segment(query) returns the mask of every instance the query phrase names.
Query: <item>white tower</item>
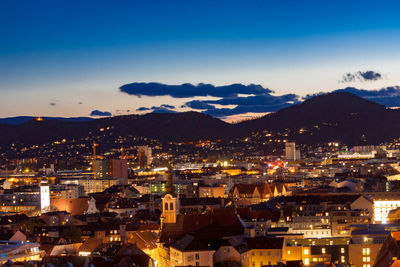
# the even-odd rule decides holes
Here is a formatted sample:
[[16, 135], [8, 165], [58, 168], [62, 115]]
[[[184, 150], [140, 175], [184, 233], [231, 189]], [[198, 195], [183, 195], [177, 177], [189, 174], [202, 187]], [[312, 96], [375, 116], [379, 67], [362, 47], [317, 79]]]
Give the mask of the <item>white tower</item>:
[[40, 193], [41, 213], [45, 213], [50, 212], [50, 188], [48, 183], [42, 181], [40, 185]]

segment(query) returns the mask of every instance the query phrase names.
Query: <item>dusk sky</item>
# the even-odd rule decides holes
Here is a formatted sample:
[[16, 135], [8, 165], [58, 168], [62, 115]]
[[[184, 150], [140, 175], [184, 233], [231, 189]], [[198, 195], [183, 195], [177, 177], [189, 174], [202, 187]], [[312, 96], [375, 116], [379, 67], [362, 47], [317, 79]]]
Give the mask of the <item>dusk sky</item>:
[[[88, 116], [94, 110], [109, 112], [114, 115], [142, 113], [165, 108], [178, 111], [189, 110], [197, 105], [212, 105], [196, 111], [208, 109], [210, 114], [220, 117], [250, 112], [257, 101], [255, 112], [269, 112], [269, 108], [259, 102], [268, 98], [275, 107], [283, 107], [287, 103], [296, 102], [291, 93], [302, 97], [311, 94], [349, 87], [371, 90], [400, 85], [400, 36], [399, 1], [246, 1], [52, 1], [34, 0], [30, 1], [2, 0], [0, 4], [0, 117], [27, 115], [44, 116]], [[203, 95], [205, 89], [194, 87], [192, 93], [177, 95], [178, 87], [163, 86], [156, 94], [147, 83], [157, 83], [172, 85], [206, 83], [215, 87], [207, 87], [210, 93]], [[257, 90], [269, 89], [258, 94], [247, 87], [238, 91], [232, 86], [233, 93], [215, 94], [213, 90], [233, 83], [262, 85]], [[253, 96], [251, 106], [241, 107], [235, 112], [226, 111], [243, 104], [243, 97]], [[119, 88], [130, 83], [146, 83], [132, 85], [126, 91]]]

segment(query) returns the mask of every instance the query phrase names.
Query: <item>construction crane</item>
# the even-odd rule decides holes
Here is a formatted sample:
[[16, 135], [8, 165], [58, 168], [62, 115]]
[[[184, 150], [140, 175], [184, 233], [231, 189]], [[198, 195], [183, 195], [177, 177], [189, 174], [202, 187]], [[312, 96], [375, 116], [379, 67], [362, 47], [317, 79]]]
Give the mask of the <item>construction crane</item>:
[[96, 158], [97, 160], [96, 153], [96, 147], [100, 145], [94, 142], [93, 143], [92, 147], [93, 151], [93, 155], [92, 166], [92, 170], [94, 174], [94, 175], [95, 180], [97, 175], [96, 170]]

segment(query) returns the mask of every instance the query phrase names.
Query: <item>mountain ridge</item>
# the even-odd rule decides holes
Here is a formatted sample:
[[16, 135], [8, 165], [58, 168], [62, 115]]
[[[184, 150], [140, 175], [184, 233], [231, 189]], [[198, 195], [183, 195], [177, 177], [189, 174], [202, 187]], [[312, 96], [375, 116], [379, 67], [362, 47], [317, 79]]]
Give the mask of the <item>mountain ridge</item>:
[[306, 144], [315, 144], [333, 141], [338, 141], [348, 144], [376, 144], [400, 137], [400, 110], [394, 110], [346, 92], [335, 92], [316, 96], [305, 101], [259, 118], [248, 120], [234, 124], [228, 123], [203, 113], [193, 111], [178, 113], [149, 113], [141, 115], [125, 115], [95, 119], [87, 121], [49, 120], [38, 121], [30, 120], [18, 125], [0, 124], [0, 146], [15, 142], [20, 142], [28, 144], [39, 144], [65, 139], [90, 137], [102, 129], [109, 129], [110, 138], [126, 135], [159, 139], [166, 142], [173, 141], [193, 141], [211, 139], [232, 139], [250, 135], [254, 132], [268, 132], [284, 134], [285, 138]]

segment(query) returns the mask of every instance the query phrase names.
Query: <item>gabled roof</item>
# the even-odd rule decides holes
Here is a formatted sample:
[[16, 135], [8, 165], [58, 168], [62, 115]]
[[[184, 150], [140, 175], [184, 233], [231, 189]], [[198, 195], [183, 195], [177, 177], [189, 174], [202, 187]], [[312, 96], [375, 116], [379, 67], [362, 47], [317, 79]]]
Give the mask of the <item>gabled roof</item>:
[[239, 194], [253, 194], [255, 191], [256, 189], [259, 193], [258, 185], [256, 184], [235, 184], [232, 190], [233, 193], [235, 189], [237, 189]]
[[263, 184], [258, 184], [257, 187], [262, 197], [263, 198], [264, 198], [266, 194], [267, 195], [272, 194], [273, 192], [271, 188], [268, 183], [261, 183]]

